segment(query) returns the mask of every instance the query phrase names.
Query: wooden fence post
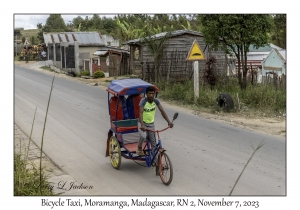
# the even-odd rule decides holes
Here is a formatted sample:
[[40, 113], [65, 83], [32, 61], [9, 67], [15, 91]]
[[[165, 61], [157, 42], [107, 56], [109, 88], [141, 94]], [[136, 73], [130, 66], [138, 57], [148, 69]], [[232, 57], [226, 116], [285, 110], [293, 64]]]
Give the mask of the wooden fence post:
[[239, 100], [238, 93], [236, 93], [237, 105], [238, 107], [237, 108], [240, 112], [240, 104]]

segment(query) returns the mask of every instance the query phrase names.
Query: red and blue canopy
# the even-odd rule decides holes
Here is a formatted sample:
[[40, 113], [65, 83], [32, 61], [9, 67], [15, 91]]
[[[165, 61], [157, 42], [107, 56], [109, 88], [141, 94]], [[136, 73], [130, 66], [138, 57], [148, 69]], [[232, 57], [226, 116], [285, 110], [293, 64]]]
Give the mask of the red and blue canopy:
[[151, 84], [140, 79], [132, 78], [133, 79], [128, 79], [114, 80], [110, 83], [107, 89], [107, 91], [115, 95], [128, 95], [145, 93], [147, 87], [152, 86], [155, 88], [155, 92], [158, 93], [158, 88], [155, 86]]

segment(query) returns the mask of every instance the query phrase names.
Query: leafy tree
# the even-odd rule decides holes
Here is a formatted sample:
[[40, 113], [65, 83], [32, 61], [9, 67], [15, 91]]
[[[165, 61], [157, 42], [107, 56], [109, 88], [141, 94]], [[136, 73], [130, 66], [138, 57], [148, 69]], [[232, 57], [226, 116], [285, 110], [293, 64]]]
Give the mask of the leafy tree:
[[273, 43], [276, 45], [277, 45], [282, 48], [286, 49], [286, 15], [284, 14], [278, 14], [273, 16], [274, 24], [274, 31], [273, 31], [271, 36], [272, 42]]
[[43, 26], [42, 23], [38, 23], [37, 26], [38, 29], [42, 29]]
[[79, 17], [73, 18], [72, 23], [72, 24], [76, 29], [77, 30], [81, 22], [82, 23], [84, 21], [82, 17], [81, 16], [77, 16]]
[[43, 33], [46, 32], [63, 32], [68, 31], [68, 29], [63, 19], [60, 14], [50, 14], [46, 21], [46, 23], [43, 27], [42, 24], [38, 23], [38, 25], [37, 25], [40, 30], [38, 33], [37, 37], [40, 43], [44, 43]]
[[43, 26], [43, 31], [46, 32], [65, 32], [67, 29], [66, 25], [63, 19], [60, 14], [50, 14], [46, 21], [46, 23], [44, 27]]
[[29, 40], [31, 41], [29, 41], [31, 45], [35, 45], [39, 43], [37, 43], [37, 38], [34, 36], [30, 36]]
[[[269, 37], [269, 33], [271, 32], [273, 24], [271, 15], [259, 14], [236, 14], [232, 15], [224, 14], [217, 14], [215, 15], [201, 15], [200, 19], [202, 26], [202, 32], [204, 40], [207, 44], [211, 45], [213, 49], [221, 48], [227, 53], [234, 53], [238, 60], [238, 78], [239, 84], [242, 90], [246, 89], [247, 83], [247, 78], [246, 78], [248, 69], [247, 66], [247, 52], [249, 52], [249, 46], [252, 45], [257, 48], [268, 44], [270, 40]], [[242, 69], [242, 72], [239, 70]]]

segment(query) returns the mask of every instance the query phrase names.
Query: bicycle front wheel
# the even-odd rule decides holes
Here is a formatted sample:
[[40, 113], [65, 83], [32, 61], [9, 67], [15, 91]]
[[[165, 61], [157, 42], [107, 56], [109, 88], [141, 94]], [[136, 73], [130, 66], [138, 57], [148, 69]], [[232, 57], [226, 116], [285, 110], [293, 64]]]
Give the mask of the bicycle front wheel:
[[165, 185], [169, 185], [172, 181], [173, 175], [173, 169], [171, 161], [167, 154], [164, 152], [162, 152], [159, 157], [158, 162], [159, 174], [162, 181]]

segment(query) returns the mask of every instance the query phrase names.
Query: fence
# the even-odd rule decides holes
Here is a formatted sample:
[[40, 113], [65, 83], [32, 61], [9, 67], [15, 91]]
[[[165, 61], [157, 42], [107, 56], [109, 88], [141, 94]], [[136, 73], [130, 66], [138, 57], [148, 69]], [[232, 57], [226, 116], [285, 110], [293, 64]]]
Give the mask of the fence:
[[267, 76], [263, 76], [262, 79], [262, 84], [265, 85], [271, 85], [275, 87], [277, 90], [277, 88], [281, 88], [286, 89], [286, 75], [283, 74], [279, 76], [276, 74], [268, 74]]
[[[186, 53], [180, 52], [176, 51], [176, 50], [167, 55], [165, 54], [161, 60], [158, 73], [161, 80], [174, 81], [179, 82], [193, 79], [194, 68], [193, 70], [193, 62], [189, 61], [186, 61]], [[146, 62], [143, 66], [143, 79], [153, 83], [154, 80], [154, 71], [155, 67], [153, 61], [149, 61], [151, 62]], [[216, 67], [215, 72], [216, 75], [223, 76], [227, 74], [225, 68], [227, 65], [226, 59], [217, 59]], [[203, 77], [206, 66], [206, 60], [199, 61], [199, 82], [205, 82]]]
[[275, 88], [281, 88], [285, 89], [286, 87], [286, 75], [283, 74], [279, 76], [275, 73], [273, 74], [269, 74], [266, 76], [260, 76], [256, 74], [251, 74], [251, 73], [247, 75], [247, 84], [250, 84], [255, 85], [259, 83], [263, 85], [271, 85]]

